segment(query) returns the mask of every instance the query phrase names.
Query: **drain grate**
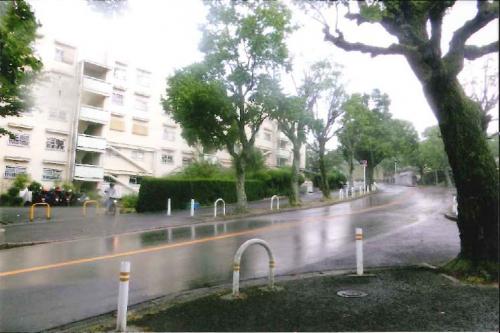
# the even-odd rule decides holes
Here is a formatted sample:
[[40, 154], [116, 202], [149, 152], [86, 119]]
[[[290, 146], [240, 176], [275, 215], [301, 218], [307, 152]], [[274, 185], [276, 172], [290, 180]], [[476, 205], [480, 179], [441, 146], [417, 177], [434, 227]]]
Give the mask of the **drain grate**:
[[354, 290], [342, 290], [337, 292], [337, 295], [343, 297], [349, 298], [353, 298], [364, 297], [368, 295], [368, 294], [362, 291]]

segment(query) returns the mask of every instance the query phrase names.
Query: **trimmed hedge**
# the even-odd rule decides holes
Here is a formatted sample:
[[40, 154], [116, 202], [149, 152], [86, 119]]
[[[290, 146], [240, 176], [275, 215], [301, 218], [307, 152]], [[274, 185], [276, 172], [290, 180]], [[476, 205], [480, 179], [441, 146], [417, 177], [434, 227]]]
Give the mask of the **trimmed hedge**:
[[[329, 172], [327, 176], [329, 185], [330, 190], [341, 188], [347, 183], [347, 179], [345, 175], [339, 171], [335, 169], [334, 169]], [[313, 178], [313, 183], [315, 187], [319, 187], [321, 176], [316, 174]]]
[[[248, 177], [258, 180], [264, 184], [265, 196], [269, 197], [273, 195], [284, 195], [288, 196], [290, 194], [291, 184], [291, 168], [287, 167], [281, 168], [264, 170], [256, 172]], [[303, 175], [299, 174], [299, 186], [306, 180]]]
[[[226, 203], [231, 203], [236, 202], [236, 185], [234, 180], [194, 179], [190, 180], [144, 177], [141, 184], [136, 209], [137, 212], [153, 212], [166, 210], [167, 199], [171, 197], [171, 205], [172, 209], [185, 209], [192, 198], [203, 205], [211, 205], [217, 198], [223, 198]], [[255, 180], [248, 180], [245, 184], [246, 192], [248, 200], [257, 200], [263, 198], [265, 195], [262, 182]]]

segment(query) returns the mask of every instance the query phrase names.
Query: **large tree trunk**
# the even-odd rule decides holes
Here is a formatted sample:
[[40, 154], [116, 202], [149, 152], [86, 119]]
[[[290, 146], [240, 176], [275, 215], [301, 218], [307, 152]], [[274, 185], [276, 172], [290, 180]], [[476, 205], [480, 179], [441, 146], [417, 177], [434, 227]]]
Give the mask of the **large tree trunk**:
[[236, 184], [236, 193], [237, 199], [236, 212], [245, 212], [247, 209], [247, 198], [245, 188], [245, 163], [243, 157], [235, 158]]
[[326, 143], [321, 141], [319, 143], [319, 158], [320, 180], [320, 188], [322, 192], [324, 200], [325, 199], [329, 199], [330, 197], [330, 191], [328, 182], [326, 166], [324, 156], [325, 158], [325, 147]]
[[293, 153], [292, 169], [291, 178], [291, 186], [289, 196], [289, 202], [291, 206], [295, 206], [300, 205], [299, 182], [300, 155], [300, 145], [296, 145], [294, 142]]
[[460, 234], [461, 246], [460, 257], [471, 261], [476, 264], [486, 261], [498, 263], [498, 174], [493, 157], [488, 149], [486, 137], [481, 127], [481, 114], [478, 105], [468, 98], [465, 94], [457, 79], [442, 74], [431, 77], [424, 86], [424, 91], [437, 117], [445, 147], [453, 174], [457, 190], [458, 210], [458, 226]]

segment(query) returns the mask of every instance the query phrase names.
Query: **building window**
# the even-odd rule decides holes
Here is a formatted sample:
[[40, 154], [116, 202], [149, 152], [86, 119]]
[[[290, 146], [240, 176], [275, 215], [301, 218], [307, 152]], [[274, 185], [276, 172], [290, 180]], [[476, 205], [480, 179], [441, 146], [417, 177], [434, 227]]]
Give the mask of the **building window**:
[[147, 136], [148, 134], [148, 127], [143, 122], [135, 121], [133, 123], [132, 129], [132, 133], [138, 135]]
[[42, 180], [49, 181], [54, 181], [61, 180], [62, 170], [47, 168], [43, 168]]
[[175, 141], [175, 128], [173, 127], [168, 126], [164, 126], [163, 131], [163, 139], [169, 141]]
[[287, 149], [287, 141], [283, 140], [280, 140], [279, 147], [280, 145], [280, 149]]
[[147, 112], [148, 110], [148, 98], [137, 96], [136, 95], [135, 102], [135, 109], [140, 111]]
[[137, 185], [141, 184], [142, 178], [141, 176], [130, 176], [129, 179], [129, 184], [136, 185]]
[[123, 132], [124, 130], [125, 132], [125, 123], [123, 119], [119, 117], [113, 116], [111, 116], [110, 121], [110, 130], [119, 131]]
[[64, 50], [60, 48], [56, 48], [55, 51], [55, 60], [61, 62], [63, 62], [64, 56]]
[[116, 64], [116, 67], [115, 67], [113, 72], [114, 78], [118, 80], [125, 81], [126, 79], [126, 67], [122, 65], [118, 64]]
[[142, 86], [143, 87], [149, 87], [151, 82], [151, 75], [149, 72], [142, 70], [138, 69], [137, 72], [136, 78], [138, 85]]
[[165, 153], [161, 155], [161, 164], [173, 164], [174, 162], [174, 157], [173, 155], [168, 153]]
[[15, 134], [15, 137], [13, 138], [9, 138], [9, 145], [22, 146], [29, 146], [30, 137], [29, 134]]
[[65, 151], [65, 142], [63, 139], [53, 138], [55, 137], [51, 137], [46, 139], [46, 149], [51, 150]]
[[278, 158], [277, 164], [281, 167], [282, 166], [286, 166], [288, 162], [288, 159], [284, 158]]
[[113, 90], [112, 97], [112, 102], [114, 105], [123, 106], [124, 104], [124, 95], [120, 92], [116, 91], [118, 90]]
[[26, 167], [16, 166], [6, 166], [5, 169], [4, 178], [9, 178], [7, 179], [15, 178], [17, 175], [22, 174], [26, 174]]
[[66, 121], [67, 117], [67, 113], [65, 110], [51, 109], [50, 108], [48, 117], [50, 120], [65, 121]]
[[132, 150], [132, 159], [137, 160], [144, 160], [144, 151], [140, 150]]
[[74, 63], [75, 52], [73, 48], [62, 45], [57, 45], [55, 48], [54, 58], [56, 61], [65, 63], [71, 65]]
[[191, 157], [183, 156], [182, 160], [182, 164], [183, 166], [187, 166], [193, 163], [193, 158]]
[[264, 133], [264, 139], [267, 141], [272, 141], [272, 133], [269, 131], [265, 130]]

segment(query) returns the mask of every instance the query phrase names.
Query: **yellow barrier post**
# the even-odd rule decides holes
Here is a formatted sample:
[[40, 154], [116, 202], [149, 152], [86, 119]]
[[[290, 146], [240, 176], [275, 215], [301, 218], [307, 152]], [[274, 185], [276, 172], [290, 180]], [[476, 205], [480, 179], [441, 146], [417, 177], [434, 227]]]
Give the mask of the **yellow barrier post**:
[[95, 204], [96, 206], [96, 214], [99, 208], [99, 202], [96, 200], [86, 200], [83, 205], [83, 215], [86, 216], [86, 209], [88, 204]]
[[29, 218], [31, 223], [34, 219], [34, 210], [36, 206], [45, 206], [46, 208], [46, 219], [48, 219], [48, 221], [51, 217], [51, 208], [49, 204], [47, 203], [43, 203], [37, 203], [33, 204], [30, 208], [30, 214]]

